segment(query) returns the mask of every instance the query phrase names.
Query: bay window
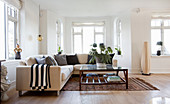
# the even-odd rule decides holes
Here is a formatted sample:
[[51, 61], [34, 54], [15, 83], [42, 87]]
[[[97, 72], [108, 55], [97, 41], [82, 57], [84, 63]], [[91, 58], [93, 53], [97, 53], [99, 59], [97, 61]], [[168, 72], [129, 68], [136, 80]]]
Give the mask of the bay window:
[[74, 53], [89, 53], [89, 52], [91, 48], [91, 46], [93, 43], [97, 43], [99, 46], [99, 43], [104, 43], [105, 27], [105, 23], [103, 22], [81, 23], [77, 23], [79, 22], [75, 23], [75, 21], [72, 25], [73, 29], [72, 27], [73, 37], [73, 49]]
[[[157, 19], [152, 19], [151, 24], [151, 46], [152, 54], [156, 54], [157, 51], [160, 50], [162, 55], [170, 55], [170, 19], [166, 18], [155, 18]], [[160, 45], [157, 43], [161, 42], [162, 44]]]

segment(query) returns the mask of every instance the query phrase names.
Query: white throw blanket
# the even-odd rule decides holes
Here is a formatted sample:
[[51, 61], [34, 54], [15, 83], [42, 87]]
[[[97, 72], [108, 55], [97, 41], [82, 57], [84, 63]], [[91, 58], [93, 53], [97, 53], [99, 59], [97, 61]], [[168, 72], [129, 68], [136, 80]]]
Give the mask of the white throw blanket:
[[33, 64], [31, 67], [31, 78], [30, 85], [31, 89], [37, 90], [41, 90], [39, 91], [49, 88], [51, 88], [50, 79], [50, 65], [44, 64]]

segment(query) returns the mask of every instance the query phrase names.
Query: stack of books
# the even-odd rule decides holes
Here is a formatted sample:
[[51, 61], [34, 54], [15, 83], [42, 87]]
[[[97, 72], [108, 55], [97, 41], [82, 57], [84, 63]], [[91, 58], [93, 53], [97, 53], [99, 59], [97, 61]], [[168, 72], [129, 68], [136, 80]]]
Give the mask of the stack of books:
[[99, 75], [94, 73], [89, 73], [85, 75], [87, 76], [85, 77], [97, 77]]
[[120, 77], [116, 76], [108, 76], [107, 80], [108, 82], [117, 81], [121, 81]]

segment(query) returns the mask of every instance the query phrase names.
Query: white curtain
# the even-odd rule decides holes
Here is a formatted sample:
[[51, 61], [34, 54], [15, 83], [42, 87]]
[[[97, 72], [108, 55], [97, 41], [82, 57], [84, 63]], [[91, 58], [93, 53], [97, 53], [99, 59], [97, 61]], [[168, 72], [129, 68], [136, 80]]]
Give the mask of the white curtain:
[[0, 0], [8, 4], [9, 5], [11, 5], [17, 8], [17, 9], [21, 9], [21, 1], [19, 0]]

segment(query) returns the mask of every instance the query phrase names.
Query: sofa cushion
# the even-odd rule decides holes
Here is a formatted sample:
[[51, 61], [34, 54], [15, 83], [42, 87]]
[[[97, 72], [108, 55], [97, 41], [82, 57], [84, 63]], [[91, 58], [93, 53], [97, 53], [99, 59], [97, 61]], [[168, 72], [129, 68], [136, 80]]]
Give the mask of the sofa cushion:
[[70, 75], [73, 71], [73, 65], [64, 65], [66, 66], [61, 66], [61, 71], [62, 77], [62, 81], [65, 81]]
[[45, 64], [46, 62], [46, 58], [42, 57], [40, 58], [35, 58], [38, 64]]
[[88, 59], [88, 54], [77, 54], [78, 59], [80, 64], [86, 64]]
[[56, 61], [55, 62], [55, 58], [54, 60], [51, 56], [44, 57], [46, 56], [35, 58], [38, 64], [45, 64], [57, 66], [58, 65]]
[[26, 57], [26, 62], [27, 66], [30, 66], [34, 64], [37, 64], [37, 62], [35, 58], [36, 57], [28, 57], [27, 59]]
[[50, 64], [50, 63], [55, 66], [58, 66], [58, 64], [54, 58], [50, 56], [47, 56], [46, 59], [46, 64]]
[[55, 60], [57, 61], [58, 65], [67, 65], [67, 62], [66, 55], [61, 55], [57, 54], [59, 55], [55, 55]]
[[74, 65], [74, 70], [80, 70], [80, 68], [84, 65], [90, 65], [88, 64], [78, 64]]
[[26, 66], [27, 65], [25, 61], [20, 61], [19, 64], [21, 66]]
[[79, 64], [78, 57], [77, 59], [77, 54], [73, 55], [66, 55], [67, 63], [68, 65], [72, 65]]

